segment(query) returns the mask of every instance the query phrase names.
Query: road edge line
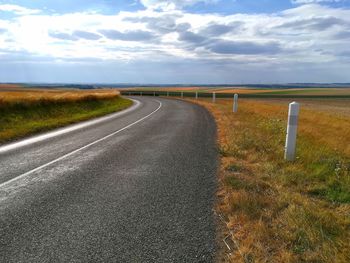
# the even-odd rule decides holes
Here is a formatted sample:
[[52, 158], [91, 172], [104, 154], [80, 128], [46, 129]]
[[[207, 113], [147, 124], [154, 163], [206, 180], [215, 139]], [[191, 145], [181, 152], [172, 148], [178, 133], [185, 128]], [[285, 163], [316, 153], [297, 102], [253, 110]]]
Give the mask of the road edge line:
[[129, 112], [137, 109], [141, 104], [141, 102], [133, 99], [131, 99], [135, 104], [128, 108], [124, 110], [110, 114], [106, 116], [96, 118], [91, 120], [83, 121], [83, 122], [70, 125], [67, 127], [61, 127], [56, 130], [47, 132], [43, 134], [34, 136], [35, 137], [25, 139], [18, 142], [11, 143], [6, 145], [0, 146], [0, 154], [6, 153], [10, 151], [36, 143], [40, 142], [62, 135], [81, 129], [103, 122], [111, 119], [116, 118]]
[[72, 155], [98, 143], [107, 139], [127, 129], [148, 118], [160, 110], [162, 106], [162, 103], [158, 100], [156, 100], [159, 104], [158, 108], [149, 114], [138, 120], [114, 132], [101, 138], [90, 143], [73, 151], [66, 154], [56, 159], [38, 167], [31, 170], [23, 174], [17, 176], [11, 179], [0, 184], [0, 188], [5, 186], [9, 184], [33, 173], [47, 167], [64, 159]]

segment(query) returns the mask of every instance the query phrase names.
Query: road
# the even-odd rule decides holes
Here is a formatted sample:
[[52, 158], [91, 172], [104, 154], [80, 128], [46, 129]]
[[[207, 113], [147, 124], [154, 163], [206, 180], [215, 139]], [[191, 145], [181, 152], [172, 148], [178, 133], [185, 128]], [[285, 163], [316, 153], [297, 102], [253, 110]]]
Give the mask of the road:
[[82, 124], [37, 137], [0, 147], [0, 262], [213, 262], [216, 248], [215, 241], [216, 224], [213, 212], [215, 197], [218, 161], [215, 141], [216, 127], [213, 119], [207, 111], [199, 106], [183, 101], [149, 97], [133, 97], [136, 101], [131, 109], [88, 124]]

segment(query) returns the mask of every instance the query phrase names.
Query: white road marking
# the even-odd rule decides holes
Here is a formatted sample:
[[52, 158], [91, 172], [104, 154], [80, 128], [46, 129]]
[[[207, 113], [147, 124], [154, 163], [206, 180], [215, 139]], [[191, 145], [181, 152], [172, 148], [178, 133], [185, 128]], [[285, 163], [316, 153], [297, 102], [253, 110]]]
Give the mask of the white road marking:
[[91, 146], [96, 144], [113, 136], [131, 127], [144, 120], [148, 118], [154, 114], [158, 111], [159, 111], [162, 106], [162, 104], [160, 101], [156, 100], [159, 104], [158, 108], [149, 114], [142, 118], [118, 130], [106, 136], [95, 141], [75, 150], [60, 157], [52, 161], [38, 167], [18, 176], [0, 184], [0, 188], [5, 186], [9, 184], [33, 173], [47, 167], [64, 159]]
[[42, 141], [61, 135], [80, 129], [88, 127], [92, 125], [112, 119], [118, 117], [127, 113], [134, 110], [140, 106], [140, 101], [135, 100], [131, 100], [135, 103], [131, 107], [127, 109], [113, 114], [108, 116], [98, 118], [98, 119], [83, 122], [83, 123], [73, 125], [66, 128], [62, 128], [57, 130], [57, 131], [45, 133], [45, 134], [37, 136], [14, 143], [0, 147], [0, 154], [3, 153], [13, 150], [38, 142]]

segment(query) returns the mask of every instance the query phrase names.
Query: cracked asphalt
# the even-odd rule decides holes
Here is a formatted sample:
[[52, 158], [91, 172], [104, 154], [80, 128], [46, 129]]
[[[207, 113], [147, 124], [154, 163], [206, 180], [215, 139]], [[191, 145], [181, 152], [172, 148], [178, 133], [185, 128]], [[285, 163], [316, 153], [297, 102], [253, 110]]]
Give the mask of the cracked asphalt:
[[[218, 159], [216, 147], [216, 127], [213, 118], [204, 108], [184, 101], [150, 97], [131, 97], [141, 103], [133, 110], [96, 124], [58, 136], [0, 153], [0, 262], [214, 262], [216, 247], [216, 222], [213, 211], [217, 184], [216, 175], [218, 167]], [[109, 137], [49, 165], [45, 165], [63, 156], [113, 133], [150, 114], [149, 117]], [[34, 169], [44, 165], [41, 169]]]

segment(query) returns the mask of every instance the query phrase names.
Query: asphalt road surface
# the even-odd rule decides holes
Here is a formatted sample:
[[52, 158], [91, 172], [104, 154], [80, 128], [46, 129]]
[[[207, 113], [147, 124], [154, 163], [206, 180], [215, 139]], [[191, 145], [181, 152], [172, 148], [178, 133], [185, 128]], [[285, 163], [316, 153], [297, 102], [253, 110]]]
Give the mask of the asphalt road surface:
[[105, 118], [97, 122], [75, 126], [70, 126], [68, 130], [63, 130], [0, 147], [0, 262], [213, 262], [216, 248], [215, 236], [216, 226], [213, 210], [216, 186], [217, 156], [215, 141], [215, 124], [210, 114], [199, 106], [181, 101], [149, 97], [134, 97], [136, 101], [131, 109]]

